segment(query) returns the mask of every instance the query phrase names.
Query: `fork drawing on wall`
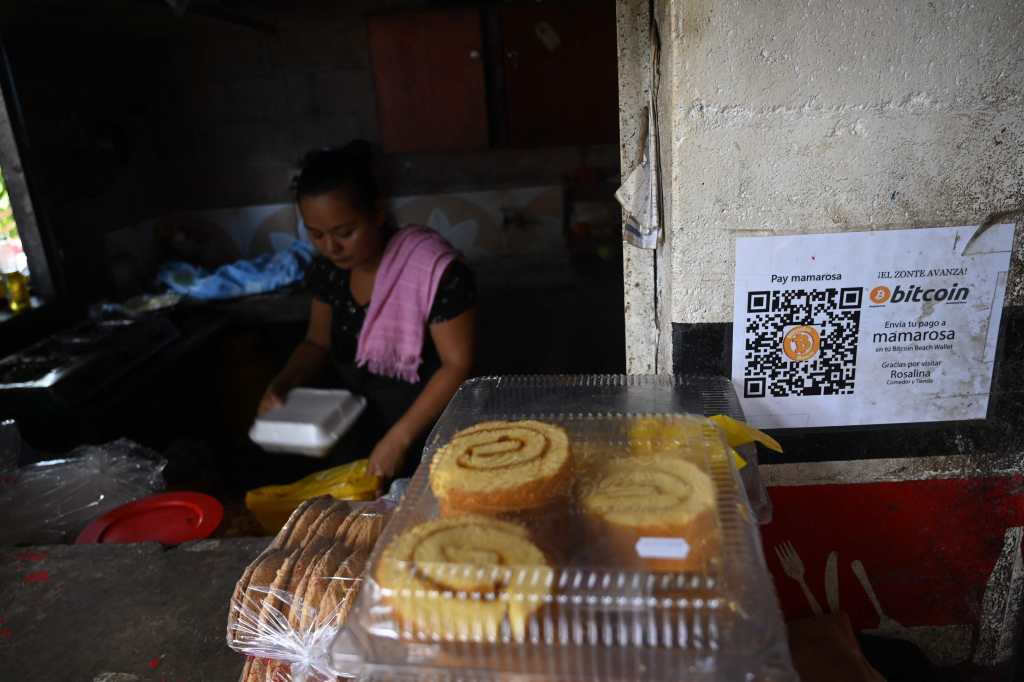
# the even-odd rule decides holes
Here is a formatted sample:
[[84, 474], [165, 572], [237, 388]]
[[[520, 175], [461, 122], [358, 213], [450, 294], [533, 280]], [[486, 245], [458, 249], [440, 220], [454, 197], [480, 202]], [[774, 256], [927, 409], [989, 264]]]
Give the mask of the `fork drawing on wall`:
[[787, 541], [776, 546], [775, 551], [786, 575], [799, 584], [809, 604], [813, 614], [820, 616], [823, 612], [821, 606], [811, 591], [805, 579], [805, 567], [791, 542]]

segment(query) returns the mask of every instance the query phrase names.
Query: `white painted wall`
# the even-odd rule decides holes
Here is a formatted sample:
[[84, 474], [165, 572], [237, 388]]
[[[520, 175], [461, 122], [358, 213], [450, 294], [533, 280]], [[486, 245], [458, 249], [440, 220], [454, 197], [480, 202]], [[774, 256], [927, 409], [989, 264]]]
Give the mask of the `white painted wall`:
[[[664, 47], [662, 132], [665, 157], [671, 279], [671, 322], [730, 322], [734, 267], [734, 240], [737, 236], [980, 223], [993, 213], [1024, 207], [1024, 3], [1020, 0], [848, 0], [663, 0], [658, 5]], [[1019, 235], [1009, 303], [1024, 304]], [[650, 274], [627, 272], [627, 289]], [[623, 7], [641, 3], [619, 0]]]

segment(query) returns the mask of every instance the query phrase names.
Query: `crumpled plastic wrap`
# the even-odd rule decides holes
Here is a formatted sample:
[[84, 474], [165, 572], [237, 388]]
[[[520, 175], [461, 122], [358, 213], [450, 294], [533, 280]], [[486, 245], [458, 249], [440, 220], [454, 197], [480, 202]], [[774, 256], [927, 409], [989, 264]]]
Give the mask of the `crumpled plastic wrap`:
[[227, 644], [233, 649], [249, 657], [242, 675], [243, 682], [290, 682], [335, 680], [338, 674], [333, 666], [329, 649], [339, 630], [343, 627], [362, 582], [362, 575], [377, 539], [389, 519], [395, 503], [384, 499], [369, 503], [340, 501], [324, 496], [304, 502], [291, 516], [265, 551], [251, 563], [238, 582], [230, 605], [227, 629]]
[[660, 142], [658, 102], [660, 85], [660, 40], [657, 21], [652, 12], [649, 31], [651, 41], [648, 80], [648, 102], [642, 113], [640, 135], [638, 148], [639, 156], [635, 166], [615, 193], [615, 197], [623, 208], [623, 241], [639, 248], [657, 249], [663, 238], [662, 175], [660, 164]]
[[0, 544], [53, 544], [71, 541], [92, 520], [121, 505], [162, 490], [165, 484], [162, 473], [167, 461], [155, 452], [129, 440], [121, 439], [104, 445], [79, 447], [63, 458], [44, 461], [20, 468], [4, 475], [6, 484], [0, 487], [0, 518], [5, 519], [0, 529]]
[[[277, 682], [318, 682], [336, 679], [329, 653], [329, 649], [351, 606], [361, 581], [360, 577], [350, 578], [322, 578], [316, 580], [325, 582], [342, 581], [344, 596], [342, 602], [325, 611], [311, 601], [307, 602], [284, 590], [258, 586], [248, 588], [242, 599], [232, 603], [232, 611], [238, 615], [233, 627], [232, 648], [256, 660], [250, 663], [249, 680], [273, 680]], [[360, 562], [359, 571], [365, 566], [365, 556], [352, 562]]]

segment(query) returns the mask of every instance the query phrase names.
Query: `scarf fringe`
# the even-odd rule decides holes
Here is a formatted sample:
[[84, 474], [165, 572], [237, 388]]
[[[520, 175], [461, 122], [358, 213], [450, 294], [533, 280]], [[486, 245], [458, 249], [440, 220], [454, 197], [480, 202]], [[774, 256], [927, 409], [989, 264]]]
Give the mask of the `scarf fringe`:
[[364, 367], [374, 374], [404, 381], [413, 384], [420, 382], [418, 370], [423, 360], [419, 357], [400, 357], [390, 348], [391, 352], [383, 356], [357, 358], [357, 366]]
[[[427, 318], [441, 278], [448, 264], [457, 257], [457, 252], [436, 231], [420, 226], [410, 226], [397, 233], [388, 243], [374, 282], [374, 294], [358, 340], [356, 359], [358, 365], [377, 375], [397, 379], [414, 384], [420, 381], [419, 368], [422, 363], [423, 340], [427, 330]], [[398, 286], [400, 281], [404, 283], [404, 288]]]

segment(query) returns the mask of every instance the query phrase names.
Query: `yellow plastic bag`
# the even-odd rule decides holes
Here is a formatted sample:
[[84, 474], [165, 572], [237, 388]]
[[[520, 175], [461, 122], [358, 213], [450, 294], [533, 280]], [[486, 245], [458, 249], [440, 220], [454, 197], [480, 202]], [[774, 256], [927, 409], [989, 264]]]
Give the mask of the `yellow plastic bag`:
[[780, 453], [784, 452], [781, 445], [776, 440], [759, 430], [725, 415], [716, 415], [709, 418], [722, 432], [731, 447], [735, 447], [753, 442], [757, 442], [774, 451]]
[[275, 533], [280, 530], [291, 513], [304, 500], [324, 495], [329, 495], [340, 500], [371, 500], [376, 499], [380, 483], [378, 478], [367, 473], [368, 459], [361, 459], [353, 462], [314, 473], [291, 484], [266, 486], [249, 491], [245, 499], [246, 506], [268, 532]]
[[[674, 443], [684, 442], [695, 435], [686, 431], [696, 428], [700, 421], [682, 422], [663, 421], [656, 418], [642, 418], [637, 420], [630, 431], [630, 440], [633, 451], [639, 454], [648, 454], [666, 449]], [[731, 449], [750, 442], [758, 442], [775, 451], [781, 453], [782, 449], [779, 443], [766, 434], [744, 423], [723, 415], [716, 415], [708, 418], [723, 434]], [[742, 469], [749, 463], [733, 449], [732, 453], [737, 469]]]

